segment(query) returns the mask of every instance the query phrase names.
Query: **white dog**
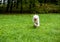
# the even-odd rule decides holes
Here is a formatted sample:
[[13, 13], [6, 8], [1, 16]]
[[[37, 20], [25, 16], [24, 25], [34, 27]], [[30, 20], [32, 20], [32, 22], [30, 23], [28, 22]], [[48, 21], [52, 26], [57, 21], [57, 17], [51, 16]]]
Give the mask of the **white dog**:
[[39, 25], [39, 16], [38, 15], [34, 15], [33, 18], [33, 22], [35, 27], [38, 27]]

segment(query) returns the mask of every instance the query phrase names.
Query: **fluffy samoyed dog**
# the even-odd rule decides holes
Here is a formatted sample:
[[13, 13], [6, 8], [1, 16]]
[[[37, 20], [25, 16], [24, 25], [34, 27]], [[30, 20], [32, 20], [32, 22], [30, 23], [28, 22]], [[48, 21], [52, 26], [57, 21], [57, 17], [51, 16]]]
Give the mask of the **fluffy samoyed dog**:
[[33, 22], [35, 27], [39, 27], [40, 23], [39, 22], [39, 16], [38, 15], [34, 15], [33, 18]]

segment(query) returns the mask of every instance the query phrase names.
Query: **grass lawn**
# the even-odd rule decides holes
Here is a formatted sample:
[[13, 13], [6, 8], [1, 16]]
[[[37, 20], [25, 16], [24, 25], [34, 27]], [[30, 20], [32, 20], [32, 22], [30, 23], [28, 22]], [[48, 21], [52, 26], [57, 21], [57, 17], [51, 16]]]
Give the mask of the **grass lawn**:
[[27, 14], [23, 15], [25, 14], [20, 15], [22, 14], [18, 15], [20, 14], [14, 15], [4, 15], [0, 14], [0, 42], [60, 42], [60, 15], [58, 14], [39, 14], [40, 18], [41, 26], [37, 28], [34, 28], [33, 25], [32, 18], [33, 14], [28, 14], [30, 15]]

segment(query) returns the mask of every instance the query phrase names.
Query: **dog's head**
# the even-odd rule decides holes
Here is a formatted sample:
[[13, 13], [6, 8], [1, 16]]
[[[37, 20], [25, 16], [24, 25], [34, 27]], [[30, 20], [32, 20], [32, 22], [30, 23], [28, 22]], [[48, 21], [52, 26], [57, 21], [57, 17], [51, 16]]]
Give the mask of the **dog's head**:
[[40, 17], [38, 15], [34, 15], [34, 21], [38, 21], [36, 20]]

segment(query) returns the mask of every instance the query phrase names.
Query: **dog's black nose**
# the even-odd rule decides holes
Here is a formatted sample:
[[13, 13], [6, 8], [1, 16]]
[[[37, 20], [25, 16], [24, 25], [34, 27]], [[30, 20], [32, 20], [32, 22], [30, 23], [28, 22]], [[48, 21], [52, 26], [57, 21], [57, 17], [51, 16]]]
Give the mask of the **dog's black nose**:
[[35, 17], [34, 21], [38, 20], [36, 19]]

